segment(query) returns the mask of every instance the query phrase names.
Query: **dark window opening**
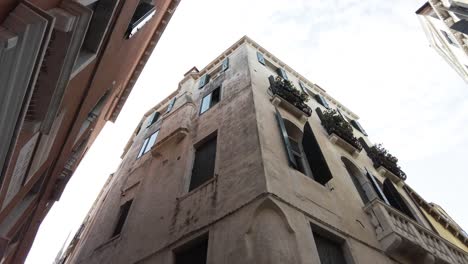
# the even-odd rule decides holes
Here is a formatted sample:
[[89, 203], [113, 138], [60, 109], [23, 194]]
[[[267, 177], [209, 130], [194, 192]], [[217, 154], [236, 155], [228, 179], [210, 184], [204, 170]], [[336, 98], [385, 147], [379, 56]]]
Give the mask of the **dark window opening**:
[[368, 204], [369, 200], [364, 189], [359, 180], [359, 175], [362, 175], [360, 171], [352, 162], [347, 159], [343, 157], [341, 158], [350, 177], [360, 197], [363, 202], [363, 204]]
[[216, 155], [217, 137], [215, 136], [208, 140], [201, 145], [196, 147], [195, 158], [193, 166], [189, 189], [190, 191], [196, 188], [209, 180], [214, 177], [215, 161]]
[[128, 39], [134, 36], [156, 13], [156, 9], [154, 5], [150, 2], [148, 2], [140, 0], [140, 1], [132, 17], [127, 30], [126, 34], [126, 38]]
[[199, 239], [188, 244], [183, 246], [182, 248], [175, 253], [175, 264], [206, 264], [207, 262], [208, 241], [208, 237], [204, 237], [203, 239]]
[[326, 108], [329, 109], [330, 107], [328, 103], [325, 98], [321, 95], [320, 94], [316, 94], [315, 97], [316, 101]]
[[343, 250], [341, 243], [337, 242], [326, 237], [318, 233], [313, 232], [313, 236], [320, 260], [321, 264], [346, 264], [346, 262]]
[[442, 30], [441, 31], [445, 38], [448, 43], [456, 47], [458, 47], [457, 43], [456, 42], [446, 31]]
[[160, 116], [160, 113], [158, 112], [154, 112], [150, 117], [148, 123], [147, 127], [148, 127], [157, 122]]
[[323, 185], [333, 178], [327, 163], [310, 125], [308, 121], [304, 127], [304, 132], [302, 141], [302, 145], [309, 165], [314, 179], [316, 181]]
[[404, 214], [414, 220], [416, 220], [413, 214], [406, 203], [404, 199], [389, 179], [385, 179], [383, 185], [383, 191], [390, 205]]
[[130, 200], [123, 204], [120, 208], [118, 219], [117, 223], [112, 234], [112, 237], [114, 237], [120, 234], [127, 218], [131, 205], [133, 200]]
[[205, 112], [212, 107], [217, 104], [220, 100], [220, 87], [218, 87], [210, 93], [203, 97], [201, 105], [200, 114], [204, 113]]

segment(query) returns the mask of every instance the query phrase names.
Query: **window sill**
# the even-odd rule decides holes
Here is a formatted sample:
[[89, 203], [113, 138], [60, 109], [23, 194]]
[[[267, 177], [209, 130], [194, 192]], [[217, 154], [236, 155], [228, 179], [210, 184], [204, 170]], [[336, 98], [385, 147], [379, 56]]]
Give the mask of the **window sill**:
[[217, 181], [218, 176], [219, 175], [215, 173], [215, 175], [209, 180], [192, 190], [191, 190], [187, 193], [181, 196], [176, 198], [176, 199], [178, 202], [182, 201], [191, 196], [197, 193], [202, 189], [203, 189], [209, 185]]
[[302, 124], [306, 123], [308, 119], [308, 117], [304, 112], [282, 98], [274, 94], [270, 100], [273, 105], [276, 106], [280, 107], [284, 109], [299, 119]]
[[94, 251], [99, 251], [107, 247], [112, 244], [117, 243], [117, 241], [119, 241], [121, 237], [120, 233], [119, 235], [117, 235], [111, 238], [102, 244], [97, 247]]
[[376, 168], [377, 172], [386, 178], [390, 179], [390, 180], [396, 184], [398, 185], [396, 186], [403, 187], [404, 185], [404, 181], [399, 177], [384, 167], [382, 166], [380, 166]]
[[336, 134], [334, 133], [333, 133], [329, 135], [328, 138], [332, 143], [340, 147], [350, 154], [355, 158], [359, 155], [361, 151], [350, 144], [345, 140]]

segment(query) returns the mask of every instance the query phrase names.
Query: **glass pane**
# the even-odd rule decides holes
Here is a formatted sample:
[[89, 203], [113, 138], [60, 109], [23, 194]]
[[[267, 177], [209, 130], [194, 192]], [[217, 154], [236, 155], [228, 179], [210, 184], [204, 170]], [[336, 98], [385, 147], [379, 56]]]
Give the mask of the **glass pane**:
[[144, 151], [148, 141], [148, 138], [146, 138], [142, 145], [141, 149], [137, 157], [137, 158], [141, 157], [144, 153]]
[[211, 93], [207, 95], [203, 98], [200, 113], [204, 113], [206, 111], [210, 108], [211, 97]]
[[149, 140], [145, 150], [144, 153], [148, 152], [153, 146], [155, 144], [159, 131], [160, 130], [158, 130], [149, 137]]

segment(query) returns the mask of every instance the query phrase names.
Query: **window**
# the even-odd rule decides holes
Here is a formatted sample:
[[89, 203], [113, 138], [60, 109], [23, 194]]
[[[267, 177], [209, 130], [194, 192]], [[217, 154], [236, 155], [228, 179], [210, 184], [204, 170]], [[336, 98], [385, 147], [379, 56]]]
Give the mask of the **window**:
[[206, 74], [202, 76], [199, 82], [199, 89], [201, 89], [209, 82], [210, 76], [209, 74]]
[[257, 52], [257, 58], [258, 60], [261, 64], [266, 65], [266, 64], [263, 54], [262, 54], [259, 52]]
[[323, 185], [327, 183], [332, 178], [331, 173], [321, 151], [309, 124], [307, 122], [303, 133], [300, 129], [287, 119], [283, 119], [277, 108], [276, 110], [276, 117], [286, 150], [288, 161], [290, 166], [313, 179]]
[[321, 264], [346, 264], [345, 256], [343, 250], [341, 243], [335, 241], [319, 233], [313, 232], [313, 236], [320, 260]]
[[169, 113], [172, 109], [175, 103], [176, 99], [176, 97], [174, 97], [169, 103], [167, 108], [166, 113]]
[[285, 80], [288, 80], [288, 77], [286, 71], [282, 68], [277, 68], [277, 72], [279, 76]]
[[304, 128], [302, 144], [307, 160], [311, 170], [313, 179], [323, 185], [333, 178], [333, 177], [319, 145], [316, 139], [309, 122], [306, 122]]
[[227, 70], [229, 67], [229, 59], [228, 57], [223, 60], [222, 68], [221, 72], [222, 70], [223, 72]]
[[351, 120], [351, 125], [361, 132], [363, 135], [368, 136], [367, 132], [364, 129], [359, 122], [355, 120]]
[[159, 131], [159, 130], [155, 132], [154, 132], [151, 136], [145, 139], [139, 153], [137, 157], [137, 159], [139, 158], [149, 151], [154, 145], [156, 141]]
[[126, 38], [128, 39], [134, 36], [156, 13], [156, 9], [154, 5], [153, 5], [151, 1], [147, 1], [141, 0], [140, 1], [132, 17], [127, 30], [126, 34]]
[[114, 237], [120, 234], [125, 223], [127, 217], [133, 200], [129, 200], [131, 201], [128, 201], [122, 205], [121, 205], [118, 217], [118, 220], [115, 226], [114, 230], [112, 234], [112, 237]]
[[207, 262], [208, 240], [207, 236], [201, 239], [197, 239], [196, 241], [189, 242], [188, 244], [183, 246], [175, 252], [175, 264], [206, 264]]
[[148, 118], [147, 127], [149, 127], [153, 124], [157, 122], [160, 116], [160, 113], [159, 112], [155, 112], [150, 116]]
[[220, 87], [218, 87], [210, 93], [203, 97], [201, 105], [200, 114], [202, 114], [212, 107], [220, 101]]
[[340, 158], [344, 164], [347, 171], [357, 191], [363, 202], [363, 204], [368, 204], [369, 200], [365, 191], [359, 179], [362, 175], [360, 171], [351, 161], [344, 157]]
[[416, 220], [414, 216], [403, 197], [400, 194], [396, 188], [393, 184], [390, 179], [385, 179], [383, 185], [383, 192], [388, 201], [390, 205], [412, 219]]
[[214, 177], [215, 161], [216, 155], [217, 137], [215, 136], [202, 143], [200, 146], [196, 147], [195, 156], [190, 183], [189, 190], [190, 191], [196, 188], [209, 180]]
[[316, 94], [315, 97], [316, 101], [326, 108], [328, 109], [330, 108], [327, 101], [326, 100], [322, 95], [318, 94]]
[[456, 42], [446, 31], [442, 30], [441, 31], [445, 38], [448, 43], [456, 47], [458, 47], [457, 43]]

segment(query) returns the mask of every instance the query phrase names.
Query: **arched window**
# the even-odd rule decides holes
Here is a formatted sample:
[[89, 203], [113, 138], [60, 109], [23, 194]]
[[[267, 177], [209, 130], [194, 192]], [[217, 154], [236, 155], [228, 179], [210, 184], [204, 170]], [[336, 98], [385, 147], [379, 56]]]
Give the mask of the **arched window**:
[[348, 159], [342, 156], [341, 160], [342, 160], [349, 175], [352, 180], [354, 185], [358, 192], [364, 204], [366, 204], [369, 202], [369, 198], [368, 198], [366, 193], [360, 180], [363, 177], [361, 171]]
[[415, 220], [416, 220], [415, 216], [414, 216], [409, 207], [404, 199], [393, 184], [390, 179], [385, 179], [383, 185], [383, 192], [391, 206], [398, 210], [409, 217]]
[[312, 131], [310, 124], [307, 121], [304, 127], [304, 132], [292, 122], [286, 119], [283, 119], [279, 111], [276, 108], [276, 116], [287, 155], [290, 166], [300, 171], [304, 174], [312, 178], [316, 181], [323, 185], [327, 183], [332, 177], [331, 173], [323, 155], [319, 145]]

